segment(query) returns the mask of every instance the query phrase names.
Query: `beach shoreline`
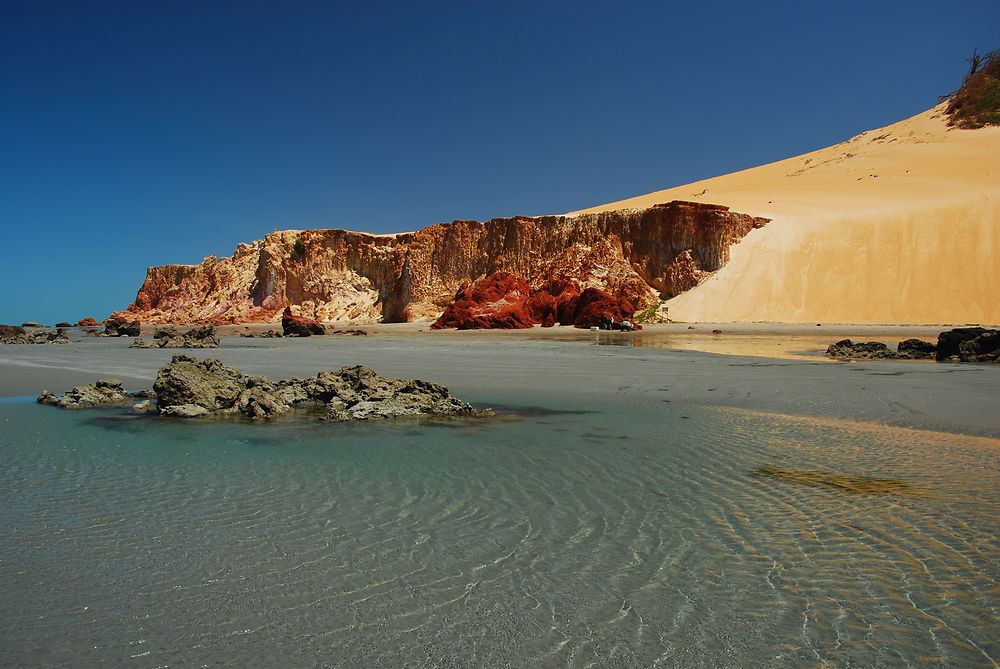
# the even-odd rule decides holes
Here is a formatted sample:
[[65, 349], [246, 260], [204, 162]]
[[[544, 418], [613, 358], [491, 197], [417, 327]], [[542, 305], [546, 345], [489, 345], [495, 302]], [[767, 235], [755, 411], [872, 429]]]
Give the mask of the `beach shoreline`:
[[883, 341], [894, 348], [897, 341], [913, 337], [935, 341], [937, 333], [953, 326], [804, 325], [760, 323], [686, 324], [657, 324], [635, 333], [601, 332], [561, 327], [524, 330], [430, 331], [428, 322], [357, 326], [369, 335], [266, 339], [238, 337], [238, 332], [272, 329], [274, 324], [222, 326], [223, 344], [218, 350], [130, 349], [131, 338], [94, 338], [75, 336], [69, 345], [11, 345], [0, 348], [0, 397], [34, 396], [45, 390], [58, 392], [102, 378], [117, 378], [132, 390], [151, 387], [157, 370], [177, 353], [222, 360], [225, 364], [274, 378], [303, 377], [349, 365], [365, 364], [385, 375], [429, 380], [447, 385], [459, 396], [479, 402], [516, 403], [522, 397], [577, 396], [593, 401], [645, 401], [725, 407], [800, 417], [855, 421], [1000, 439], [1000, 365], [883, 360], [854, 362], [832, 361], [823, 355], [826, 345], [847, 337], [860, 341]]

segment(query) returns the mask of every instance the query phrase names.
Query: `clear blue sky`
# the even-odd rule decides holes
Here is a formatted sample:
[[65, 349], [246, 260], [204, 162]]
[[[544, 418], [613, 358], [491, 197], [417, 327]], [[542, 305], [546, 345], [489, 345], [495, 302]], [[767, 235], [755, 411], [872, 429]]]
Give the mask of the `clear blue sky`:
[[923, 111], [960, 83], [970, 53], [1000, 48], [1000, 3], [996, 0], [823, 2], [555, 2], [510, 0], [469, 2], [205, 1], [3, 0], [0, 6], [0, 209], [6, 256], [0, 323], [100, 318], [131, 303], [149, 265], [199, 262], [208, 254], [230, 255], [237, 242], [256, 240], [275, 228], [343, 228], [375, 232], [406, 231], [453, 219], [559, 213], [726, 173], [820, 148]]

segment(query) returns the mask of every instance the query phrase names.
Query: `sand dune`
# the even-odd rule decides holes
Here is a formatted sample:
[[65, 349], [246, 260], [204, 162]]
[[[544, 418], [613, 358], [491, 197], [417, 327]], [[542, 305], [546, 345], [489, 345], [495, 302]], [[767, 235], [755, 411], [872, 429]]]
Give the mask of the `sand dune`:
[[948, 129], [943, 104], [909, 119], [859, 135], [843, 143], [787, 160], [571, 213], [646, 206], [677, 199], [723, 204], [737, 211], [774, 219], [765, 227], [750, 233], [732, 252], [730, 263], [696, 288], [669, 301], [671, 318], [689, 321], [748, 321], [893, 323], [999, 323], [1000, 313], [997, 287], [1000, 283], [1000, 127], [966, 130]]

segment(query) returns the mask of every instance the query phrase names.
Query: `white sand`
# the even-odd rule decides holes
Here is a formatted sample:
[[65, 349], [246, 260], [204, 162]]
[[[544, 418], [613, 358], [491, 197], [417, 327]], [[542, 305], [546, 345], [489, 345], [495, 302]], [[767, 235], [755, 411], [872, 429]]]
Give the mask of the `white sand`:
[[786, 160], [572, 213], [647, 206], [677, 199], [728, 205], [734, 211], [773, 218], [764, 228], [752, 232], [733, 250], [730, 263], [698, 287], [669, 301], [672, 318], [688, 321], [743, 321], [889, 323], [1000, 323], [1000, 303], [995, 294], [1000, 281], [1000, 127], [962, 130], [948, 129], [941, 105], [907, 120], [859, 135], [844, 143]]

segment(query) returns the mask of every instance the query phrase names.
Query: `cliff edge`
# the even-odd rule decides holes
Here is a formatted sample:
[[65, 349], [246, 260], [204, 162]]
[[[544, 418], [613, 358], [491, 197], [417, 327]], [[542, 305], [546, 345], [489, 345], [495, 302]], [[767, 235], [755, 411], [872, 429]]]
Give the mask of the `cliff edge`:
[[434, 319], [442, 313], [461, 286], [498, 272], [509, 272], [536, 287], [556, 278], [574, 278], [584, 287], [599, 288], [644, 308], [688, 290], [724, 266], [729, 259], [730, 248], [753, 230], [764, 226], [769, 219], [732, 212], [726, 206], [680, 201], [577, 215], [497, 218], [486, 222], [456, 221], [396, 235], [376, 235], [332, 229], [274, 231], [262, 240], [240, 244], [230, 258], [209, 257], [199, 264], [150, 267], [133, 304], [117, 315], [146, 322], [237, 323], [278, 321], [284, 308], [292, 306], [297, 314], [323, 321], [358, 320], [392, 322]]

